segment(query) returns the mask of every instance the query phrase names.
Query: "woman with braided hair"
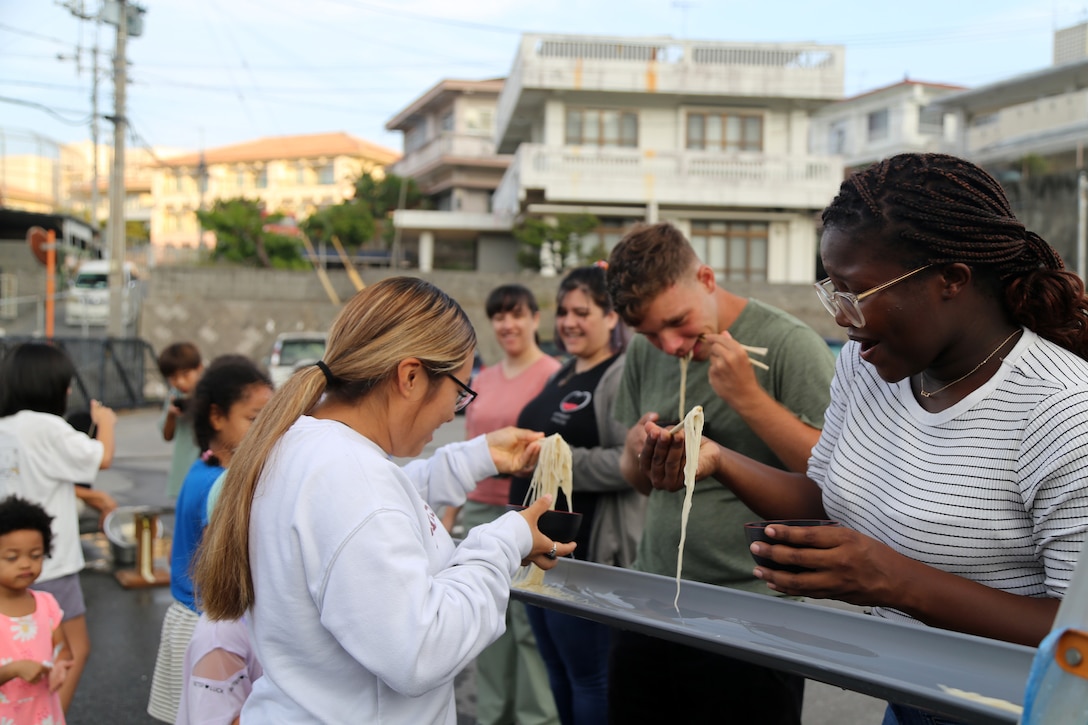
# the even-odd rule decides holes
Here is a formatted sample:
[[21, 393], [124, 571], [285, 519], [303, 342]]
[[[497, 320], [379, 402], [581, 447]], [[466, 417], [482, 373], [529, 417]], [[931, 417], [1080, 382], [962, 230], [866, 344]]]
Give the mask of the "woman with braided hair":
[[[1081, 279], [1066, 270], [1053, 249], [1016, 219], [999, 184], [977, 165], [946, 155], [904, 153], [849, 177], [824, 213], [820, 252], [829, 277], [816, 285], [821, 301], [850, 337], [839, 358], [824, 427], [804, 475], [768, 468], [703, 439], [697, 476], [713, 475], [766, 519], [835, 518], [842, 527], [768, 527], [767, 534], [786, 545], [752, 544], [754, 554], [809, 569], [796, 574], [759, 567], [754, 572], [778, 593], [841, 600], [871, 608], [874, 615], [1034, 646], [1047, 634], [1074, 569], [1088, 523], [1088, 324], [1088, 302]], [[683, 437], [650, 425], [640, 463], [656, 487], [674, 490], [682, 486]], [[884, 723], [942, 723], [942, 717], [891, 704]]]

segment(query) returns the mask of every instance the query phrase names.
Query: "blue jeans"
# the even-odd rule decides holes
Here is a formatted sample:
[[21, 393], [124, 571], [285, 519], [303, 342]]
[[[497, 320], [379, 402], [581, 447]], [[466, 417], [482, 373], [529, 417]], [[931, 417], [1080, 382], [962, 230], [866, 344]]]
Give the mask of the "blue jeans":
[[534, 606], [525, 606], [538, 648], [546, 666], [560, 720], [563, 725], [600, 725], [608, 721], [608, 656], [611, 638], [611, 632], [608, 625]]
[[901, 705], [889, 703], [881, 725], [964, 725], [961, 721], [954, 720], [941, 715], [910, 706]]

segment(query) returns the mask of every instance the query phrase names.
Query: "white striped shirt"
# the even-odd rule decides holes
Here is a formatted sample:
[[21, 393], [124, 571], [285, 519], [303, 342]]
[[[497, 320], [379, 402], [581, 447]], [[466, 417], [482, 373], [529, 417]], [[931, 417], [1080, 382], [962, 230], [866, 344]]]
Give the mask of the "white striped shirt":
[[[872, 366], [860, 359], [857, 343], [847, 343], [839, 358], [823, 432], [810, 460], [808, 474], [821, 488], [827, 515], [913, 559], [1000, 590], [1026, 596], [1062, 598], [1072, 574], [1088, 522], [1088, 362], [1027, 330], [992, 378], [950, 409], [935, 413], [926, 412], [913, 397], [909, 379], [887, 384]], [[901, 611], [874, 607], [874, 615], [908, 619]]]

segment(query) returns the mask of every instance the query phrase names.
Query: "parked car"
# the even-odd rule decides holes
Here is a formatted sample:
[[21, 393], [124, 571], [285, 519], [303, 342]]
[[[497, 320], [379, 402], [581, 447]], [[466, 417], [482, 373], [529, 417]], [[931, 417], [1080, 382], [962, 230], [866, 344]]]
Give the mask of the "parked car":
[[279, 388], [297, 369], [313, 364], [322, 359], [326, 344], [326, 332], [289, 332], [278, 335], [274, 343], [271, 355], [268, 360], [268, 371], [274, 387]]
[[[80, 265], [68, 291], [65, 303], [65, 324], [70, 326], [82, 324], [95, 325], [106, 325], [109, 321], [110, 296], [109, 281], [110, 262], [106, 260], [88, 260]], [[122, 322], [127, 325], [135, 321], [139, 306], [138, 276], [134, 265], [130, 262], [125, 262], [122, 266], [122, 285], [121, 290]]]

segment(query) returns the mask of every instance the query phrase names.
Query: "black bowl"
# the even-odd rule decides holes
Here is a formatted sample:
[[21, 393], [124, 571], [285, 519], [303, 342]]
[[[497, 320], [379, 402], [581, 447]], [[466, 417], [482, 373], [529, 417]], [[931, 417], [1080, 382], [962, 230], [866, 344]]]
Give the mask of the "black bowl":
[[[744, 524], [745, 534], [749, 544], [757, 541], [775, 545], [791, 546], [785, 542], [768, 537], [764, 531], [767, 526], [778, 524], [788, 526], [839, 526], [838, 521], [818, 519], [799, 519], [797, 520], [772, 520], [749, 522]], [[809, 571], [806, 567], [778, 563], [768, 558], [757, 556], [753, 552], [752, 557], [758, 566], [773, 570], [794, 573]]]
[[[557, 510], [550, 510], [543, 513], [538, 520], [538, 529], [546, 536], [554, 541], [561, 543], [568, 543], [574, 540], [580, 527], [583, 517], [582, 513]], [[519, 511], [525, 510], [526, 506], [516, 505], [507, 505], [508, 510]]]

